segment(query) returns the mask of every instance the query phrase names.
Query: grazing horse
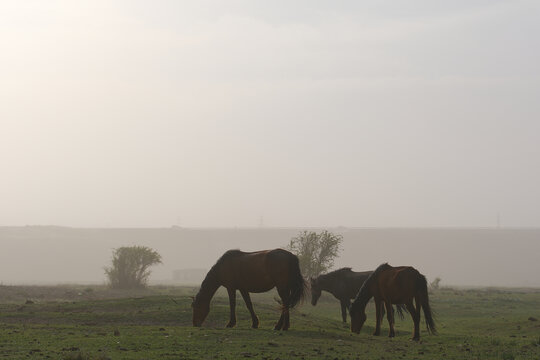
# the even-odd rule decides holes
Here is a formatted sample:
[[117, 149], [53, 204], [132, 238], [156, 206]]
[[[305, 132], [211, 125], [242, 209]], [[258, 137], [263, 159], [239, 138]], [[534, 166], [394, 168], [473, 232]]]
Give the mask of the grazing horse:
[[[414, 323], [414, 331], [412, 339], [418, 341], [420, 337], [419, 325], [420, 323], [421, 309], [423, 309], [428, 332], [436, 334], [435, 324], [429, 303], [426, 278], [415, 269], [407, 266], [393, 267], [386, 263], [379, 266], [368, 278], [362, 286], [350, 309], [351, 321], [351, 331], [355, 333], [359, 333], [366, 319], [365, 308], [371, 297], [374, 297], [376, 309], [376, 327], [373, 335], [380, 336], [380, 326], [383, 315], [383, 306], [386, 307], [388, 321], [390, 326], [389, 337], [395, 337], [394, 320], [394, 316], [391, 310], [392, 304], [404, 304], [411, 315]], [[416, 308], [413, 305], [413, 299], [415, 300]]]
[[355, 272], [349, 267], [336, 270], [326, 274], [321, 275], [315, 278], [310, 279], [311, 296], [311, 304], [315, 306], [323, 290], [329, 292], [340, 301], [342, 318], [343, 322], [347, 323], [347, 310], [350, 305], [350, 299], [354, 299], [360, 288], [364, 282], [372, 272], [371, 271], [363, 272]]
[[[347, 323], [347, 311], [350, 306], [350, 300], [355, 298], [364, 282], [372, 273], [372, 271], [358, 272], [352, 271], [351, 267], [346, 267], [310, 279], [311, 296], [311, 304], [315, 306], [323, 290], [329, 292], [340, 301], [341, 307], [342, 322]], [[402, 305], [397, 305], [398, 313], [401, 318], [403, 318], [403, 309]]]
[[281, 300], [281, 317], [273, 329], [278, 330], [286, 330], [290, 327], [289, 311], [304, 298], [306, 285], [301, 273], [298, 258], [288, 251], [280, 249], [252, 252], [243, 252], [239, 250], [230, 250], [224, 253], [207, 274], [201, 285], [201, 287], [192, 304], [193, 312], [193, 326], [197, 327], [201, 326], [209, 312], [210, 301], [219, 287], [224, 286], [228, 291], [230, 306], [230, 319], [226, 327], [233, 327], [237, 324], [235, 310], [236, 304], [236, 290], [239, 290], [251, 315], [252, 321], [252, 328], [258, 328], [259, 321], [254, 312], [249, 293], [257, 293], [266, 292], [276, 287]]

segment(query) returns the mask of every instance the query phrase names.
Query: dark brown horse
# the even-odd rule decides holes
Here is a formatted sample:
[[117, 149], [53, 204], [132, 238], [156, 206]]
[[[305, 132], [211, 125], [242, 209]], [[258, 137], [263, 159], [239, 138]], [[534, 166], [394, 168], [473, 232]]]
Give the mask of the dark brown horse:
[[[393, 312], [391, 310], [392, 304], [405, 304], [413, 319], [414, 325], [414, 331], [412, 339], [418, 341], [420, 337], [419, 325], [420, 323], [421, 309], [423, 309], [428, 332], [435, 334], [436, 332], [435, 325], [429, 303], [426, 278], [412, 267], [403, 266], [399, 267], [392, 267], [386, 263], [379, 266], [369, 277], [364, 283], [359, 292], [350, 309], [351, 321], [351, 332], [359, 333], [366, 319], [365, 308], [371, 297], [374, 297], [376, 309], [376, 327], [373, 335], [380, 335], [380, 326], [383, 315], [383, 306], [386, 307], [388, 321], [390, 326], [389, 337], [394, 337], [395, 335]], [[413, 299], [415, 300], [416, 308], [413, 305]]]
[[322, 291], [326, 291], [330, 293], [340, 301], [342, 318], [343, 322], [347, 322], [347, 310], [350, 306], [350, 299], [354, 299], [363, 283], [373, 271], [361, 272], [353, 272], [350, 267], [336, 270], [326, 274], [321, 275], [316, 278], [311, 278], [310, 281], [312, 298], [311, 299], [311, 303], [314, 307], [321, 295]]
[[282, 309], [281, 316], [274, 328], [276, 330], [286, 330], [290, 327], [289, 310], [299, 303], [304, 297], [306, 285], [300, 271], [298, 258], [288, 251], [281, 249], [253, 252], [243, 252], [239, 250], [229, 250], [222, 256], [210, 270], [203, 281], [201, 287], [192, 304], [193, 312], [193, 326], [201, 326], [209, 312], [210, 301], [219, 287], [224, 286], [228, 292], [230, 304], [230, 320], [226, 327], [234, 327], [236, 323], [235, 307], [236, 303], [236, 290], [239, 290], [252, 317], [252, 328], [258, 328], [259, 321], [254, 312], [249, 293], [257, 293], [266, 292], [276, 287], [281, 300]]
[[[346, 323], [347, 319], [347, 311], [350, 306], [350, 300], [355, 298], [362, 285], [373, 272], [373, 271], [358, 272], [352, 271], [351, 267], [346, 267], [310, 279], [311, 296], [311, 303], [314, 307], [321, 295], [322, 291], [326, 291], [330, 293], [340, 301], [341, 307], [341, 313], [343, 322]], [[397, 305], [398, 313], [401, 318], [403, 318], [403, 308], [401, 305]]]

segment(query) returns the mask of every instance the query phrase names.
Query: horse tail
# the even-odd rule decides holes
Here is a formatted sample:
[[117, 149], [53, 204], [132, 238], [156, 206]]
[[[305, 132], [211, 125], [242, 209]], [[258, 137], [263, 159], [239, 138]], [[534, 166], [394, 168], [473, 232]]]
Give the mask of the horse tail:
[[428, 332], [432, 334], [436, 334], [437, 333], [434, 320], [434, 316], [433, 312], [430, 307], [429, 302], [428, 290], [427, 285], [427, 281], [424, 275], [420, 274], [417, 280], [417, 294], [418, 298], [417, 299], [420, 303], [420, 305], [423, 309], [427, 328]]
[[400, 319], [403, 320], [404, 318], [404, 313], [408, 313], [408, 311], [406, 307], [401, 304], [396, 304], [396, 310]]
[[293, 256], [290, 263], [289, 270], [289, 276], [288, 285], [290, 292], [289, 302], [288, 307], [292, 308], [302, 301], [306, 295], [307, 287], [306, 282], [301, 273], [298, 256]]

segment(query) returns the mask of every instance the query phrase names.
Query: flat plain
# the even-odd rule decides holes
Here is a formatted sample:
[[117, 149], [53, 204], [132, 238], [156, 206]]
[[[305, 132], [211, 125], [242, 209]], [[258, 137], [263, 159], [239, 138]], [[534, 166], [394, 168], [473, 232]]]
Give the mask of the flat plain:
[[348, 325], [341, 322], [338, 301], [329, 295], [324, 295], [315, 307], [309, 303], [309, 298], [291, 314], [291, 330], [277, 333], [272, 328], [279, 315], [274, 292], [253, 295], [255, 309], [261, 321], [260, 329], [252, 330], [249, 314], [240, 296], [237, 302], [237, 326], [232, 329], [225, 329], [229, 314], [228, 299], [221, 289], [212, 302], [209, 316], [201, 329], [191, 327], [191, 297], [197, 290], [193, 287], [151, 287], [145, 290], [129, 292], [112, 291], [98, 286], [28, 287], [0, 286], [0, 359], [62, 359], [66, 360], [145, 359], [369, 359], [540, 359], [540, 289], [465, 289], [443, 288], [430, 293], [430, 301], [435, 311], [439, 335], [428, 335], [422, 323], [421, 342], [411, 342], [412, 321], [408, 315], [402, 320], [397, 319], [397, 337], [391, 339], [386, 336], [388, 328], [385, 318], [380, 338], [372, 336], [374, 321], [372, 303], [368, 308], [368, 319], [360, 335], [350, 333]]

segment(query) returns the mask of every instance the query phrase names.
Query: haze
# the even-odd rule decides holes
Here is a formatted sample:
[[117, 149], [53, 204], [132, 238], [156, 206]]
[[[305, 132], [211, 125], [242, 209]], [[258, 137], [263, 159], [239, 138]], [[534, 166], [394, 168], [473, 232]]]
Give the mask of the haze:
[[[104, 267], [110, 265], [112, 249], [122, 246], [143, 245], [151, 247], [163, 256], [163, 264], [154, 267], [150, 281], [154, 284], [185, 284], [198, 285], [208, 270], [225, 251], [234, 248], [252, 251], [286, 246], [291, 237], [298, 235], [300, 229], [287, 228], [199, 229], [172, 228], [150, 229], [79, 229], [55, 227], [0, 227], [3, 250], [0, 254], [0, 284], [105, 283]], [[332, 232], [343, 235], [343, 250], [335, 263], [336, 267], [349, 266], [358, 271], [374, 269], [384, 261], [394, 265], [413, 265], [428, 277], [429, 282], [440, 276], [443, 285], [533, 287], [540, 287], [540, 263], [537, 258], [540, 253], [540, 229], [370, 229], [330, 228]], [[200, 275], [184, 278], [175, 278], [174, 271], [187, 269]]]
[[[540, 228], [540, 49], [537, 45], [540, 28], [540, 3], [536, 1], [311, 1], [92, 1], [36, 1], [4, 0], [0, 4], [0, 226], [51, 225], [90, 228], [149, 228], [179, 226], [186, 228], [305, 227], [498, 228]], [[533, 240], [528, 240], [522, 254], [540, 254]], [[254, 239], [258, 248], [269, 247], [261, 240]], [[507, 261], [518, 263], [520, 253]], [[34, 281], [29, 276], [12, 281]], [[215, 260], [213, 253], [204, 265]]]

